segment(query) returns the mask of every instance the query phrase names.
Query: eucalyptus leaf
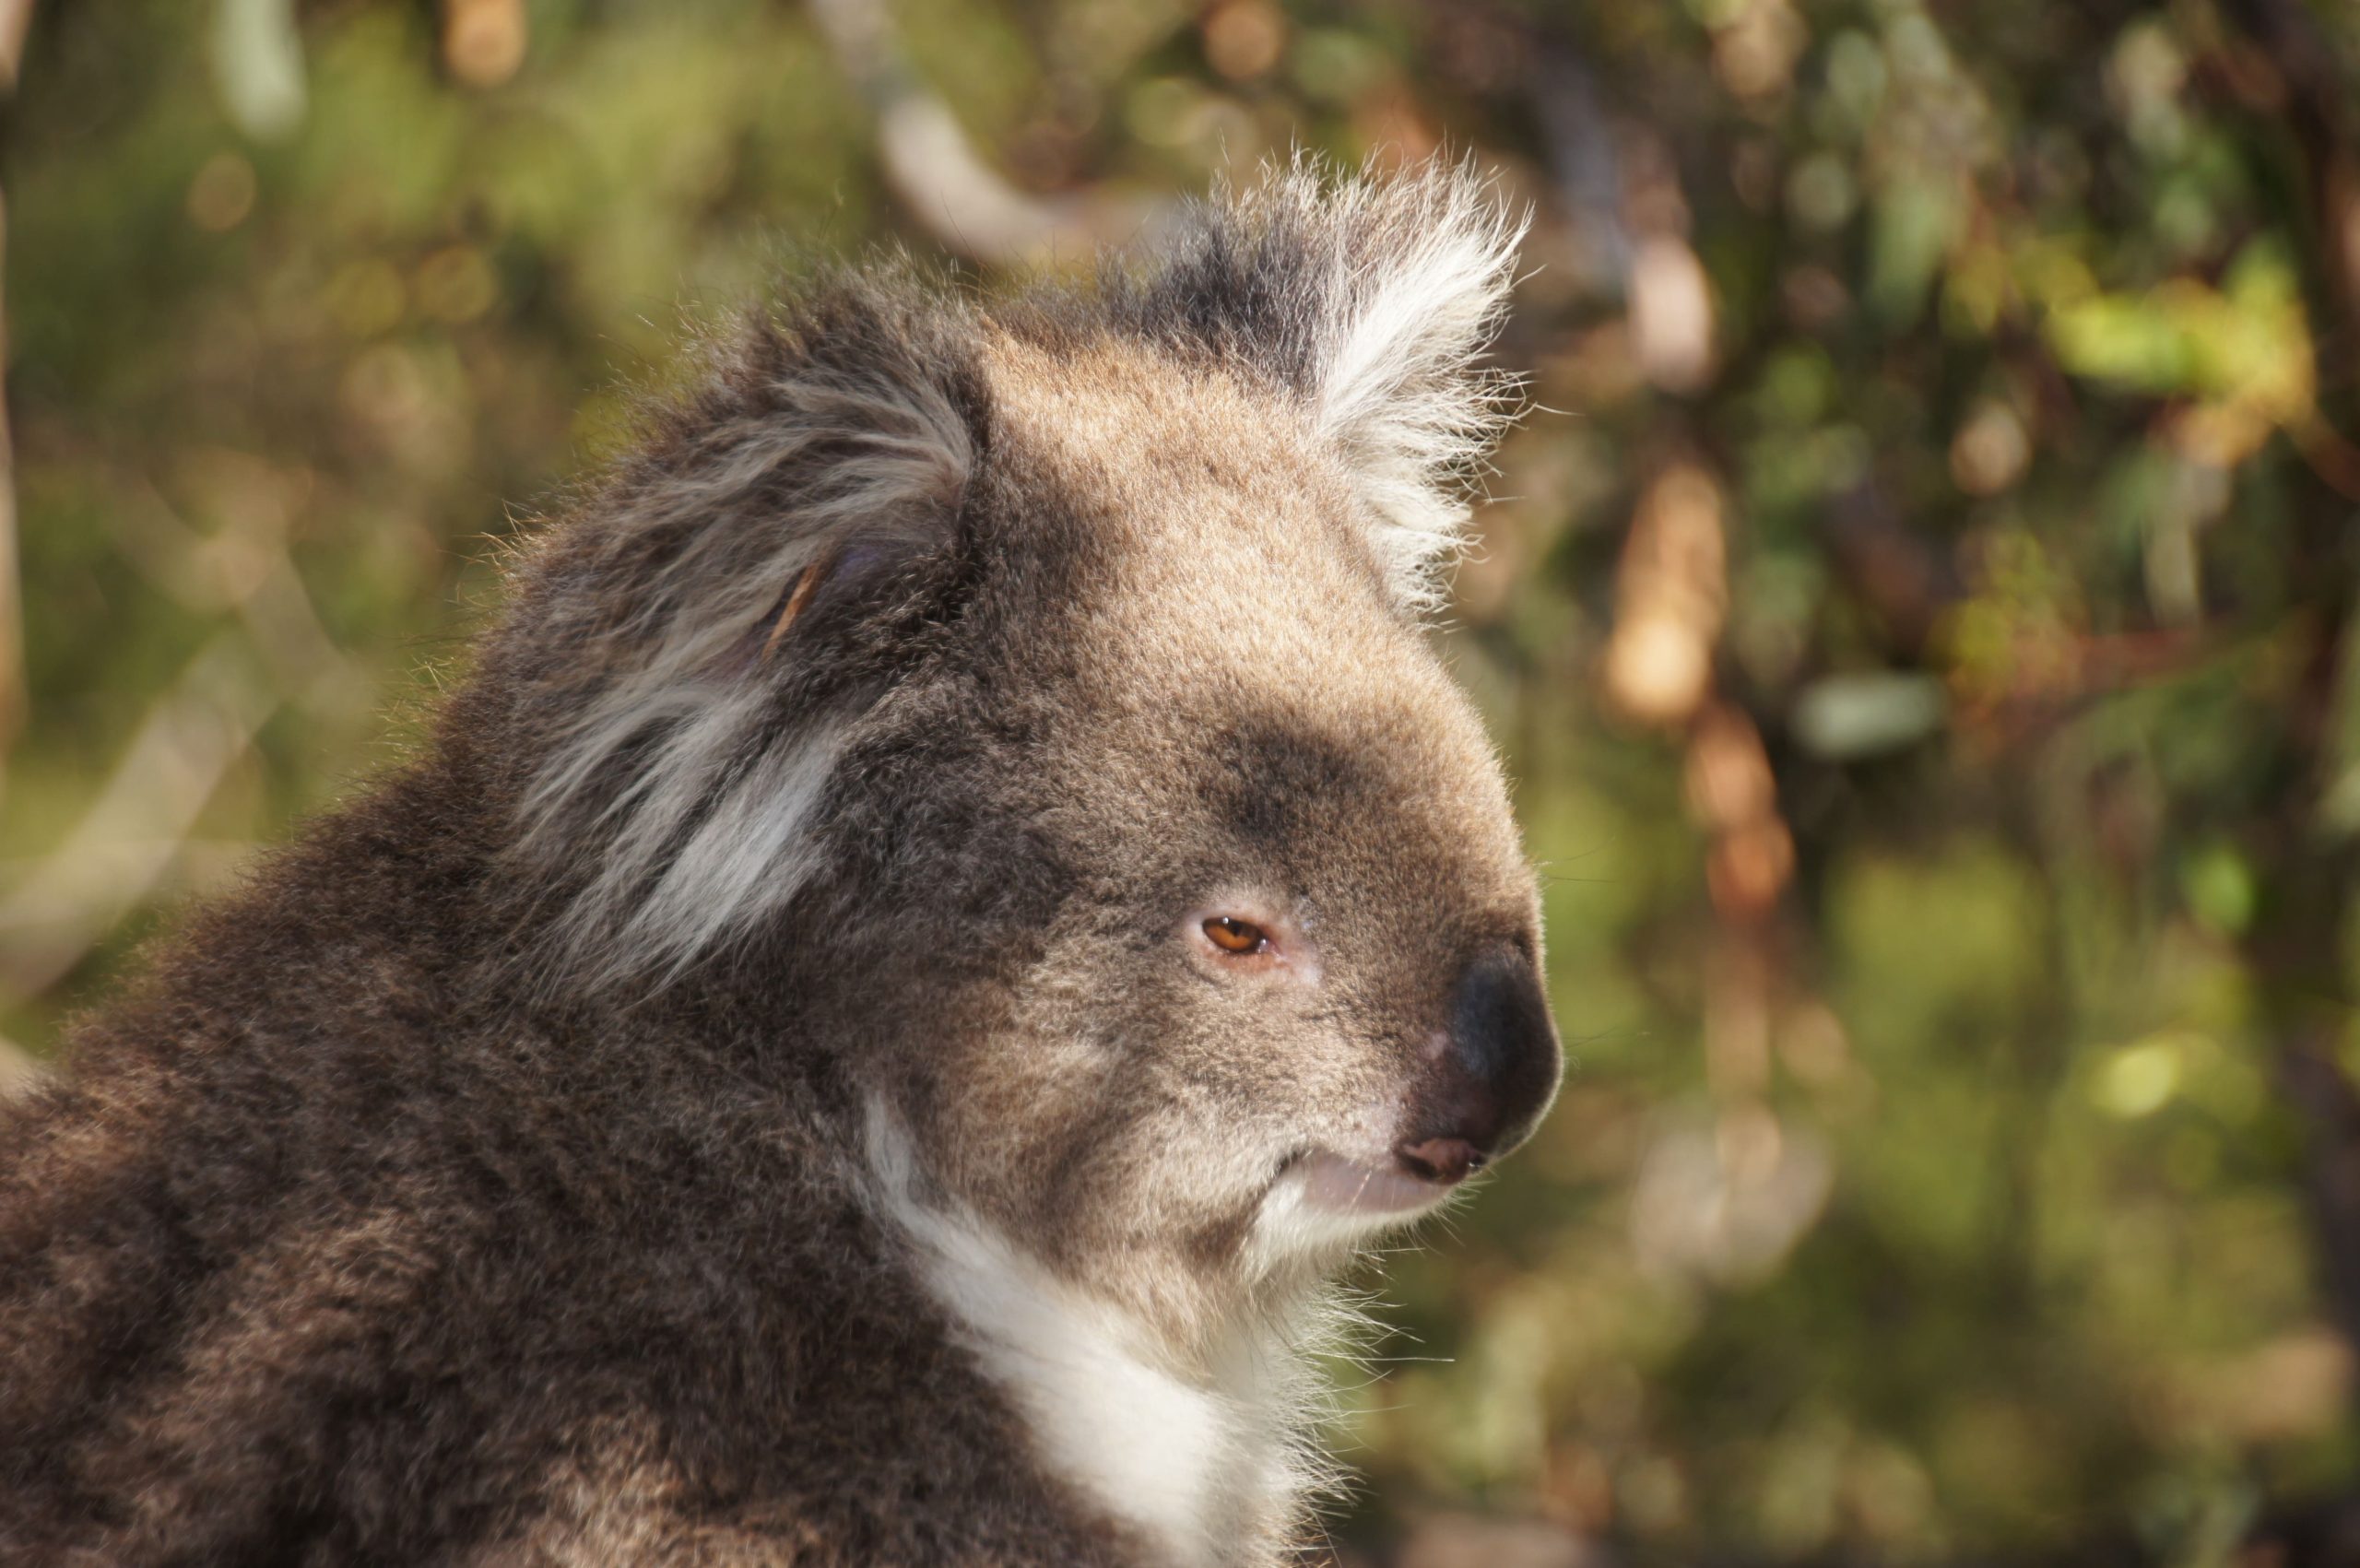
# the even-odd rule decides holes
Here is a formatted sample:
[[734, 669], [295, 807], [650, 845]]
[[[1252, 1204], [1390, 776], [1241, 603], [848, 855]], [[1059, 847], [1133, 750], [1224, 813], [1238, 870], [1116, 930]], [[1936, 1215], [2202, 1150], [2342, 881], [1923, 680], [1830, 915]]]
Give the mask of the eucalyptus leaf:
[[292, 0], [218, 0], [211, 41], [211, 58], [216, 88], [226, 114], [243, 135], [256, 141], [278, 140], [292, 132], [303, 120], [307, 107], [305, 68]]
[[1947, 702], [1941, 681], [1928, 675], [1894, 672], [1829, 675], [1812, 682], [1800, 692], [1791, 713], [1792, 732], [1806, 749], [1824, 759], [1845, 760], [1887, 753], [1917, 743], [1942, 727]]

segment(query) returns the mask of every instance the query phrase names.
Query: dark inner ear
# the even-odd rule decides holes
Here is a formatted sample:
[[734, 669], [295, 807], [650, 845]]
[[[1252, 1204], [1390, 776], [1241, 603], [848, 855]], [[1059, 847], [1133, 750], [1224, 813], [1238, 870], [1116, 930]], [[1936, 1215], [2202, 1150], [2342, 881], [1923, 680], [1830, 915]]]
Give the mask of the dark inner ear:
[[789, 580], [758, 628], [761, 642], [761, 662], [767, 665], [802, 627], [813, 628], [807, 637], [863, 612], [890, 611], [897, 596], [896, 583], [905, 592], [918, 589], [926, 573], [913, 570], [923, 559], [875, 541], [856, 541], [829, 549]]
[[824, 681], [829, 675], [872, 673], [879, 664], [905, 662], [922, 642], [928, 628], [948, 626], [961, 618], [976, 576], [962, 514], [937, 525], [941, 536], [923, 545], [914, 535], [857, 536], [831, 548], [789, 578], [757, 622], [745, 632], [734, 673], [741, 678], [794, 673]]
[[808, 564], [794, 580], [770, 612], [771, 626], [762, 644], [761, 658], [766, 662], [811, 600], [818, 586], [832, 566], [830, 560], [823, 559]]
[[[841, 427], [809, 440], [766, 493], [748, 496], [746, 530], [755, 541], [772, 527], [808, 527], [809, 553], [792, 568], [770, 561], [752, 570], [783, 572], [784, 580], [761, 584], [766, 609], [738, 631], [719, 675], [825, 687], [840, 677], [870, 678], [916, 653], [912, 634], [959, 618], [973, 572], [971, 483], [988, 442], [988, 390], [963, 346], [935, 345], [926, 356], [899, 336], [881, 343], [867, 335], [814, 332], [802, 372], [808, 395], [794, 414], [843, 419]], [[787, 541], [778, 555], [802, 555]]]

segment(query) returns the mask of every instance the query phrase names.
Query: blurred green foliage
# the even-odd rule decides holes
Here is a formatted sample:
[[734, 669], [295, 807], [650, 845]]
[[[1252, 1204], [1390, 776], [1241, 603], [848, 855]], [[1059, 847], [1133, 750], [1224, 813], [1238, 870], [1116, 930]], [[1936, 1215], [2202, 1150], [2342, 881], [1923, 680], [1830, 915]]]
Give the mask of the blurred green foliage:
[[1646, 0], [1611, 7], [1444, 0], [897, 0], [881, 67], [821, 15], [772, 0], [122, 1], [40, 11], [4, 156], [29, 721], [8, 756], [0, 820], [0, 1026], [37, 1057], [156, 916], [381, 767], [482, 607], [499, 540], [600, 455], [683, 330], [820, 257], [880, 241], [967, 248], [879, 151], [895, 90], [938, 93], [1058, 257], [1230, 168], [1303, 144], [1350, 159], [1469, 148], [1539, 213], [1504, 362], [1533, 371], [1534, 414], [1501, 454], [1483, 552], [1463, 570], [1452, 657], [1498, 723], [1547, 888], [1552, 986], [1575, 1067], [1551, 1125], [1433, 1251], [1394, 1260], [1371, 1373], [1346, 1373], [1347, 1453], [1371, 1478], [1338, 1538], [1431, 1543], [1434, 1510], [1540, 1519], [1645, 1562], [2033, 1554], [2212, 1563], [2282, 1507], [2342, 1493], [2360, 1449], [2348, 1401], [2360, 1243], [2328, 1176], [2354, 1142], [2348, 876], [2360, 807], [2353, 631], [2360, 172], [2343, 101], [2360, 83], [2360, 12], [2298, 1]]

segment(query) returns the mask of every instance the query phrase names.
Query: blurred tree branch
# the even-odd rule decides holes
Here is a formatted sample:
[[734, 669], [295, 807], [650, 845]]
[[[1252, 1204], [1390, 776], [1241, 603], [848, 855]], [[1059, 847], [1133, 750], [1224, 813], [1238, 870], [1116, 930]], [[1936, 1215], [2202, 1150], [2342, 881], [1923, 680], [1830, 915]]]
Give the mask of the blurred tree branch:
[[32, 0], [0, 0], [0, 85], [13, 91], [18, 77], [24, 48], [34, 7]]
[[0, 994], [29, 997], [57, 983], [161, 881], [186, 850], [198, 817], [230, 767], [249, 749], [259, 728], [278, 705], [278, 696], [256, 673], [236, 633], [224, 633], [204, 646], [153, 705], [82, 817], [54, 850], [13, 882], [0, 904]]
[[[2223, 0], [2222, 14], [2244, 37], [2248, 49], [2224, 74], [2251, 109], [2280, 120], [2291, 135], [2303, 167], [2327, 303], [2338, 328], [2329, 339], [2349, 347], [2360, 317], [2360, 157], [2355, 155], [2344, 89], [2334, 69], [2335, 52], [2313, 18], [2293, 0]], [[2360, 453], [2331, 422], [2316, 412], [2291, 431], [2295, 445], [2318, 477], [2346, 501], [2360, 499]]]
[[2341, 1329], [2351, 1342], [2360, 1346], [2360, 1096], [2329, 1053], [2330, 1041], [2300, 1040], [2284, 1048], [2280, 1065], [2281, 1087], [2307, 1120], [2317, 1149], [2308, 1175], [2309, 1197], [2323, 1245], [2323, 1271]]
[[[29, 697], [27, 687], [13, 449], [7, 416], [6, 382], [9, 357], [6, 329], [6, 255], [7, 230], [5, 194], [0, 194], [0, 793], [5, 791], [6, 752], [28, 717]], [[34, 0], [0, 0], [0, 92], [13, 107]]]
[[2360, 172], [2347, 123], [2345, 89], [2335, 73], [2336, 52], [2303, 6], [2293, 0], [2222, 0], [2222, 12], [2258, 50], [2268, 77], [2257, 82], [2245, 73], [2256, 107], [2274, 105], [2303, 152], [2328, 285], [2347, 322], [2360, 311]]
[[529, 20], [522, 0], [442, 0], [442, 46], [444, 64], [454, 78], [473, 88], [491, 88], [513, 77], [524, 62], [529, 39]]
[[884, 0], [808, 0], [808, 12], [841, 66], [857, 88], [872, 114], [883, 174], [908, 215], [946, 248], [972, 261], [996, 265], [1011, 265], [1073, 250], [1088, 255], [1100, 243], [1127, 237], [1154, 210], [1097, 191], [1043, 199], [1020, 190], [986, 164], [947, 102], [926, 82], [903, 44]]
[[[2351, 477], [2313, 458], [2310, 466], [2319, 484], [2300, 519], [2297, 581], [2313, 623], [2310, 653], [2282, 730], [2284, 753], [2276, 772], [2281, 798], [2268, 834], [2276, 897], [2249, 943], [2257, 971], [2272, 982], [2267, 1004], [2280, 1026], [2280, 1083], [2309, 1134], [2308, 1198], [2319, 1251], [2319, 1284], [2340, 1329], [2360, 1352], [2360, 1098], [2327, 1047], [2337, 1032], [2343, 942], [2355, 857], [2348, 836], [2320, 843], [2321, 797], [2332, 783], [2330, 761], [2342, 700], [2355, 577], [2349, 542]], [[2264, 80], [2248, 96], [2252, 108], [2271, 110], [2292, 136], [2307, 190], [2326, 342], [2349, 345], [2360, 330], [2360, 166], [2355, 163], [2343, 91], [2332, 69], [2333, 52], [2309, 15], [2290, 0], [2224, 0], [2223, 14], [2249, 41]]]

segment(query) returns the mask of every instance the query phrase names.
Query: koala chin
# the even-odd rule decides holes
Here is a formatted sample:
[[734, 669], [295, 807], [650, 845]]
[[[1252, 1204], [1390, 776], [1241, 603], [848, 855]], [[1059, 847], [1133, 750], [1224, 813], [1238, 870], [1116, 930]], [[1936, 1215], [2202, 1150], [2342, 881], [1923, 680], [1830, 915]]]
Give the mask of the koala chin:
[[1554, 1094], [1561, 1057], [1541, 986], [1536, 896], [1494, 755], [1424, 626], [1467, 518], [1462, 488], [1510, 411], [1513, 385], [1476, 368], [1504, 306], [1519, 225], [1464, 167], [1353, 178], [1301, 163], [1185, 213], [1146, 255], [989, 295], [885, 265], [822, 280], [710, 345], [694, 391], [648, 413], [637, 448], [517, 551], [504, 604], [417, 756], [304, 834], [155, 951], [142, 979], [74, 1032], [62, 1075], [0, 1114], [0, 1558], [13, 1563], [1278, 1564], [1305, 1541], [1321, 1484], [1306, 1352], [1327, 1321], [1322, 1285], [1372, 1240], [1428, 1215], [1527, 1135]]

